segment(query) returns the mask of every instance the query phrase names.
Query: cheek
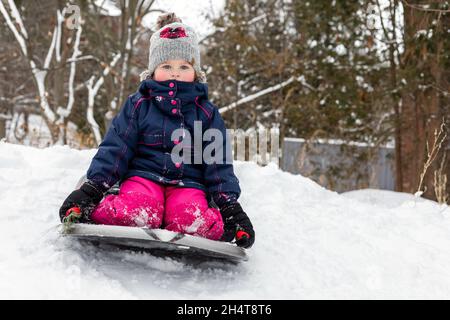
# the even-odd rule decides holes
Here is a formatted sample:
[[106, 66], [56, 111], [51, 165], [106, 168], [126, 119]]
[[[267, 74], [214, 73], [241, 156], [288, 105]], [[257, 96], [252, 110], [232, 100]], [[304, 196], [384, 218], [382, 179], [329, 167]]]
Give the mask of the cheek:
[[192, 70], [191, 71], [183, 73], [181, 77], [183, 78], [180, 80], [188, 82], [193, 82], [195, 79], [195, 72], [196, 71]]
[[165, 71], [161, 69], [156, 69], [154, 75], [154, 80], [157, 81], [165, 81], [169, 79], [169, 77], [168, 72]]

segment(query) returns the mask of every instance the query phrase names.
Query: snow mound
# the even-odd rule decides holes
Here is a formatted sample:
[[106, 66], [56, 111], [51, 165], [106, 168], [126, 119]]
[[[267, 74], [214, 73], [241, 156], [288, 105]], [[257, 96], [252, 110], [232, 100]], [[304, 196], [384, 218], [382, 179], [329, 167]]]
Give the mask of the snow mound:
[[253, 163], [235, 162], [235, 170], [241, 184], [241, 204], [251, 218], [256, 230], [256, 243], [249, 253], [250, 261], [236, 265], [187, 265], [175, 260], [126, 251], [107, 251], [69, 241], [60, 237], [55, 226], [59, 223], [58, 210], [63, 201], [86, 170], [96, 150], [80, 151], [60, 146], [43, 149], [0, 143], [0, 256], [0, 298], [19, 299], [90, 299], [305, 299], [450, 298], [450, 207], [404, 194], [374, 190], [355, 191], [340, 195], [323, 188], [308, 178], [283, 172], [273, 165], [260, 167]]
[[388, 191], [390, 190], [366, 189], [360, 189], [362, 190], [357, 190], [341, 193], [344, 197], [366, 203], [381, 207], [391, 208], [395, 207], [408, 206], [410, 202], [417, 203], [430, 201], [430, 200], [415, 196], [415, 195], [407, 193]]

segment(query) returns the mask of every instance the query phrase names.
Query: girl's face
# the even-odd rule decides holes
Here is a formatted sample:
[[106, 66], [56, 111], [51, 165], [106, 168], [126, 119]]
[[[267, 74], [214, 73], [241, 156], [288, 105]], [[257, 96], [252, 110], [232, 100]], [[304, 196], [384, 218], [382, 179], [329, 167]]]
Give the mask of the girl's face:
[[157, 81], [175, 80], [187, 82], [193, 82], [195, 79], [195, 71], [191, 64], [184, 60], [169, 60], [159, 65], [155, 70], [154, 75], [154, 80]]

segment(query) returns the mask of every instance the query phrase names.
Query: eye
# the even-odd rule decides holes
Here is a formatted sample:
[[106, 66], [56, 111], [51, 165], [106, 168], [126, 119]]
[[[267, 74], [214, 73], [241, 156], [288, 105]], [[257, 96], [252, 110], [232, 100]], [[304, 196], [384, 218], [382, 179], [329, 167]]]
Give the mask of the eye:
[[189, 70], [190, 68], [190, 66], [186, 65], [182, 65], [181, 68], [183, 70]]
[[160, 67], [163, 69], [169, 69], [172, 67], [169, 65], [164, 65]]

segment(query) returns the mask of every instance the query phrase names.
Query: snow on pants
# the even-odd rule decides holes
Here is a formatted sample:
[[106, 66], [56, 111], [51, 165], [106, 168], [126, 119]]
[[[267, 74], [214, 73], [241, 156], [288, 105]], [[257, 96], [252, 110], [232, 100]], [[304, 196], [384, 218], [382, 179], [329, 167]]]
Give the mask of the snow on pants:
[[165, 186], [140, 177], [135, 176], [128, 179], [122, 183], [118, 195], [108, 195], [93, 211], [91, 218], [97, 224], [143, 227], [154, 228], [164, 228], [168, 230], [202, 237], [214, 240], [219, 240], [223, 233], [223, 222], [219, 209], [209, 208], [205, 192], [194, 188], [183, 188], [171, 186]]

